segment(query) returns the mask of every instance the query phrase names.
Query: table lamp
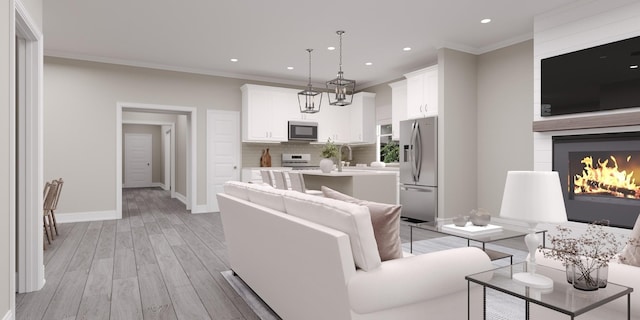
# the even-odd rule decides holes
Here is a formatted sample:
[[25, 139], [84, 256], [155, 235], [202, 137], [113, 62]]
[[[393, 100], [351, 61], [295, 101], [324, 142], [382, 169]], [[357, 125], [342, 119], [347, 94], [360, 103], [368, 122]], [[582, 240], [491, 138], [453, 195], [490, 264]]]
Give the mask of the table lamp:
[[514, 281], [533, 288], [544, 289], [553, 288], [553, 279], [535, 273], [535, 252], [541, 242], [534, 229], [537, 223], [563, 223], [567, 221], [567, 216], [558, 173], [553, 171], [509, 171], [506, 179], [500, 213], [500, 217], [522, 221], [528, 223], [530, 233], [525, 236], [525, 242], [529, 251], [529, 258], [527, 268], [528, 272], [513, 274]]

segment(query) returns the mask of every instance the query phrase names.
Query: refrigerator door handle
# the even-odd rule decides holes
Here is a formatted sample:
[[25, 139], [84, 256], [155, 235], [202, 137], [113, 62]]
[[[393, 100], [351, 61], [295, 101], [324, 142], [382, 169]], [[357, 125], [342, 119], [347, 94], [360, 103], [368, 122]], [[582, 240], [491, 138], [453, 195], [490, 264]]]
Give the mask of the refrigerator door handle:
[[412, 124], [412, 129], [410, 143], [411, 145], [410, 160], [412, 172], [411, 172], [414, 183], [418, 181], [417, 176], [416, 155], [416, 148], [417, 148], [421, 147], [417, 144], [417, 129], [416, 131], [418, 124], [416, 120]]
[[417, 146], [416, 151], [417, 155], [415, 158], [415, 164], [416, 168], [415, 175], [415, 180], [417, 183], [420, 179], [421, 172], [422, 168], [423, 152], [422, 138], [421, 135], [422, 135], [420, 127], [418, 122], [416, 122], [416, 126], [415, 128], [416, 134], [415, 145]]
[[400, 186], [400, 190], [405, 191], [414, 191], [418, 192], [431, 193], [435, 191], [431, 188], [418, 187], [404, 186]]

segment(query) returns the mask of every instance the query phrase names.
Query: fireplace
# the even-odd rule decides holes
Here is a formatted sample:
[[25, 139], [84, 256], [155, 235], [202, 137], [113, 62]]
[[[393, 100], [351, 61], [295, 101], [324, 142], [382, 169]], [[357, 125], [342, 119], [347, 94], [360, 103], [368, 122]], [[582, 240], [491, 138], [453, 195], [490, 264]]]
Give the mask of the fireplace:
[[632, 229], [640, 211], [640, 178], [636, 184], [636, 177], [640, 177], [640, 133], [618, 133], [553, 137], [553, 170], [559, 173], [569, 221], [590, 223], [599, 220], [608, 220], [611, 226]]

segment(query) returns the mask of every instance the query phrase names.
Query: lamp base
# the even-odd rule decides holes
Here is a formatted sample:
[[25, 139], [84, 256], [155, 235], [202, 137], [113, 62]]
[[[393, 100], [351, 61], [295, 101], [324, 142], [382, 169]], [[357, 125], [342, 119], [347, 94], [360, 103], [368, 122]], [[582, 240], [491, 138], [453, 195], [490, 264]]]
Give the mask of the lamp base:
[[531, 288], [542, 289], [546, 289], [553, 288], [553, 280], [545, 276], [539, 274], [526, 272], [519, 273], [513, 274], [513, 280], [517, 283], [527, 286]]

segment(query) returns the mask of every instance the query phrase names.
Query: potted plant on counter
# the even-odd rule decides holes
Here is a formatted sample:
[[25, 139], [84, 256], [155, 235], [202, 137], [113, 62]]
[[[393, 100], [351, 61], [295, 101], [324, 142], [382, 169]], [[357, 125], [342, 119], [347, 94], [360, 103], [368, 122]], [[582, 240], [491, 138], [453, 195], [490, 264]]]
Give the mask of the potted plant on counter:
[[338, 156], [338, 149], [336, 145], [332, 142], [330, 138], [329, 138], [322, 148], [321, 153], [322, 158], [319, 163], [320, 169], [323, 173], [329, 173], [332, 171], [334, 164], [333, 159]]

